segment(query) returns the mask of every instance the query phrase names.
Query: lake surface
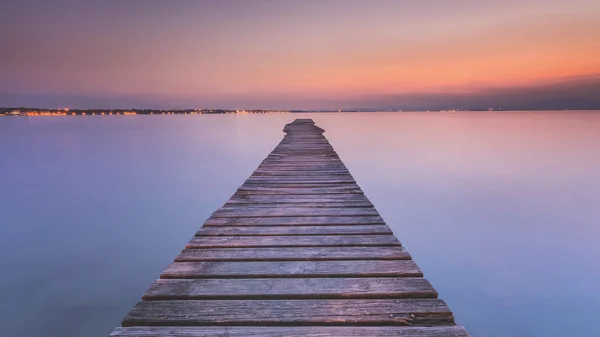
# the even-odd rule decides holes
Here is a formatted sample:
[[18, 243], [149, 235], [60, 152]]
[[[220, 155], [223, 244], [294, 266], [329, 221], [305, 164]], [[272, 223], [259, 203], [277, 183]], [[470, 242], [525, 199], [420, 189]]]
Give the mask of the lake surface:
[[369, 113], [266, 115], [183, 115], [145, 116], [0, 117], [0, 336], [107, 336], [216, 208], [222, 205], [281, 139], [283, 125], [297, 118], [312, 117], [325, 133], [359, 184], [455, 314], [457, 321], [475, 337], [535, 337], [600, 336], [600, 116], [600, 112], [561, 112], [443, 113]]

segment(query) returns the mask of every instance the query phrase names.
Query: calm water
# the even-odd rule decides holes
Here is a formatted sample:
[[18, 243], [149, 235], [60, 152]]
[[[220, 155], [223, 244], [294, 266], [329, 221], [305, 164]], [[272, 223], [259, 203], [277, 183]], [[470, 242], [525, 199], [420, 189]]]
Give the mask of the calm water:
[[180, 250], [206, 218], [230, 196], [281, 139], [283, 125], [297, 117], [310, 117], [327, 130], [326, 134], [363, 189], [455, 313], [459, 324], [465, 325], [473, 336], [532, 337], [600, 336], [600, 122], [600, 112], [395, 114], [340, 114], [223, 116], [139, 116], [0, 118], [0, 336], [107, 336]]

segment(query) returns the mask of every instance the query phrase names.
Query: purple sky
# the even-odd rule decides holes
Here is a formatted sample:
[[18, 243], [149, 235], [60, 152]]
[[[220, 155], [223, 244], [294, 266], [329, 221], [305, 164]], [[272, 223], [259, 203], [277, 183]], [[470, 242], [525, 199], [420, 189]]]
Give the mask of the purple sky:
[[0, 4], [0, 106], [64, 107], [79, 108], [136, 107], [159, 108], [291, 108], [295, 109], [380, 108], [426, 109], [431, 108], [484, 108], [489, 105], [517, 108], [600, 107], [600, 0], [446, 1], [442, 0], [400, 1], [395, 0], [219, 1], [82, 1], [16, 1]]

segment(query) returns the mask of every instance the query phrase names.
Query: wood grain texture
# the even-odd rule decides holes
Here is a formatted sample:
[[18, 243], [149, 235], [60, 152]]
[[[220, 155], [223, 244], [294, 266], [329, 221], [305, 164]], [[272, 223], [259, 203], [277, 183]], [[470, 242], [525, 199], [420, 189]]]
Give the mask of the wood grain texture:
[[266, 189], [301, 189], [306, 190], [310, 189], [331, 190], [343, 190], [356, 189], [360, 190], [360, 188], [357, 184], [353, 183], [304, 183], [294, 182], [290, 183], [286, 182], [277, 182], [273, 181], [268, 183], [264, 182], [260, 183], [254, 182], [246, 182], [238, 189], [243, 190]]
[[402, 246], [382, 246], [380, 247], [288, 247], [266, 248], [218, 248], [196, 249], [184, 249], [175, 259], [176, 262], [185, 261], [300, 261], [323, 260], [396, 260], [411, 259], [410, 255]]
[[210, 218], [205, 222], [204, 226], [222, 226], [233, 225], [238, 226], [242, 225], [263, 226], [299, 225], [321, 225], [325, 226], [330, 225], [358, 225], [381, 224], [385, 224], [383, 220], [380, 216], [325, 216], [317, 217], [314, 216], [310, 217], [277, 217], [255, 218]]
[[405, 278], [273, 278], [251, 279], [160, 279], [155, 281], [143, 296], [143, 300], [192, 300], [215, 299], [350, 299], [383, 298], [405, 299], [410, 298], [436, 298], [437, 294], [431, 285], [423, 278]]
[[137, 327], [117, 328], [109, 337], [280, 337], [284, 336], [293, 337], [470, 337], [463, 327], [457, 326], [423, 327], [389, 326], [365, 327], [358, 326], [342, 327], [312, 326], [262, 327], [242, 327], [209, 326], [205, 327]]
[[305, 236], [282, 236], [198, 236], [191, 239], [186, 246], [186, 248], [209, 248], [232, 247], [242, 247], [246, 248], [259, 247], [346, 247], [359, 246], [363, 247], [368, 246], [399, 246], [400, 242], [394, 235], [337, 235]]
[[373, 207], [367, 208], [349, 208], [345, 207], [335, 208], [331, 207], [325, 208], [310, 208], [302, 207], [289, 206], [284, 207], [236, 208], [221, 208], [212, 214], [212, 217], [219, 218], [260, 217], [303, 217], [326, 216], [379, 216], [379, 213]]
[[301, 202], [277, 203], [277, 199], [273, 199], [268, 202], [258, 202], [258, 203], [238, 201], [225, 203], [222, 208], [265, 208], [286, 208], [290, 207], [297, 208], [372, 208], [373, 206], [370, 202], [362, 201], [333, 202]]
[[371, 204], [367, 197], [363, 194], [352, 194], [314, 195], [289, 195], [285, 196], [277, 195], [276, 196], [270, 195], [265, 196], [261, 195], [234, 194], [229, 200], [228, 203], [291, 203], [297, 204], [310, 202], [315, 203], [348, 203], [361, 202]]
[[386, 225], [354, 225], [352, 226], [206, 226], [201, 228], [196, 234], [196, 236], [243, 236], [248, 235], [253, 236], [258, 235], [262, 236], [295, 235], [386, 235], [391, 235], [393, 231]]
[[363, 191], [358, 186], [354, 187], [283, 187], [279, 188], [258, 186], [259, 187], [249, 186], [243, 186], [238, 189], [236, 193], [241, 194], [249, 194], [272, 195], [311, 195], [334, 194], [363, 194]]
[[180, 278], [184, 279], [193, 278], [287, 278], [299, 277], [303, 278], [316, 277], [422, 277], [423, 273], [412, 260], [357, 260], [349, 262], [345, 260], [339, 261], [262, 261], [228, 262], [203, 261], [199, 262], [175, 262], [169, 265], [161, 275], [161, 278]]
[[251, 180], [247, 180], [241, 187], [256, 187], [279, 188], [314, 188], [312, 187], [321, 188], [329, 187], [340, 188], [356, 188], [360, 187], [355, 182], [351, 181], [340, 181], [332, 179], [325, 180], [321, 181], [311, 180], [290, 180], [280, 179], [269, 181], [257, 180], [253, 179]]
[[253, 172], [252, 176], [262, 176], [266, 177], [270, 176], [277, 177], [290, 177], [294, 178], [307, 177], [305, 178], [314, 177], [326, 177], [330, 178], [343, 177], [351, 177], [351, 176], [348, 170], [326, 170], [318, 171], [314, 170], [308, 171], [300, 171], [278, 170], [258, 169]]
[[349, 175], [349, 178], [323, 177], [315, 178], [309, 178], [301, 179], [297, 177], [277, 177], [271, 176], [266, 178], [262, 177], [251, 177], [246, 180], [244, 184], [302, 184], [300, 185], [309, 184], [357, 184]]
[[333, 325], [348, 324], [424, 325], [454, 325], [453, 316], [448, 307], [441, 299], [399, 299], [395, 300], [381, 299], [345, 299], [343, 300], [201, 300], [147, 301], [139, 302], [122, 321], [122, 326], [156, 326], [173, 325], [178, 326], [201, 325], [247, 325], [251, 326], [284, 325]]
[[342, 164], [314, 164], [316, 163], [308, 164], [294, 164], [288, 163], [274, 164], [260, 164], [258, 168], [259, 170], [278, 171], [293, 171], [298, 172], [305, 171], [309, 172], [324, 171], [333, 172], [348, 173], [348, 169]]

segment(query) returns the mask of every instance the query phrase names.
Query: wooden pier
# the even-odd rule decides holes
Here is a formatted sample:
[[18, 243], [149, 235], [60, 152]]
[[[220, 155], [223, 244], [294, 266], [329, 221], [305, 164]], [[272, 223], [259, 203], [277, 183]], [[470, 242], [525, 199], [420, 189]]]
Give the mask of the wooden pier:
[[123, 319], [122, 328], [118, 328], [109, 336], [118, 337], [279, 336], [353, 336], [468, 337], [466, 329], [455, 325], [453, 314], [428, 281], [364, 194], [319, 128], [309, 119], [298, 119], [283, 128], [287, 135], [223, 207], [214, 212], [183, 250], [151, 286], [142, 299]]

